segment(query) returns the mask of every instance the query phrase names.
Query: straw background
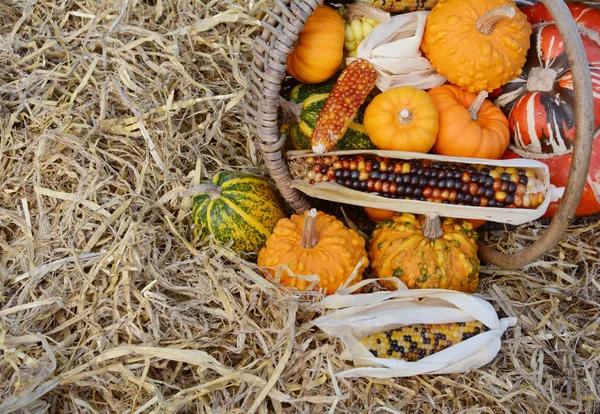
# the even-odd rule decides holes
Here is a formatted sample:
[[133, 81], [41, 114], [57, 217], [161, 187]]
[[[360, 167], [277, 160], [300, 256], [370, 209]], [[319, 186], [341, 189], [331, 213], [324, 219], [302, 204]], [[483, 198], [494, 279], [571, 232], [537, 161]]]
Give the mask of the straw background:
[[[285, 294], [266, 283], [253, 263], [242, 261], [209, 240], [193, 240], [190, 219], [191, 199], [181, 192], [224, 169], [266, 173], [242, 113], [254, 36], [259, 32], [264, 9], [273, 5], [261, 0], [0, 0], [0, 413], [434, 413], [597, 413], [600, 409], [600, 280], [600, 219], [596, 216], [576, 220], [560, 245], [537, 262], [516, 272], [483, 267], [479, 292], [494, 304], [500, 315], [518, 316], [518, 326], [508, 331], [501, 351], [491, 364], [468, 374], [388, 380], [336, 379], [334, 374], [353, 365], [341, 357], [343, 346], [309, 325], [318, 314], [307, 309], [319, 296]], [[488, 243], [508, 252], [531, 243], [545, 228], [541, 221], [505, 231], [481, 233]]]

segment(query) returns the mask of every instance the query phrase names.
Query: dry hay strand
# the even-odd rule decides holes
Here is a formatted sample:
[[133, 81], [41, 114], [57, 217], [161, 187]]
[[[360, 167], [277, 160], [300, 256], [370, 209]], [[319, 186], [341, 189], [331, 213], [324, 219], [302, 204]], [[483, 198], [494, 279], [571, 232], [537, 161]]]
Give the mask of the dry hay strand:
[[[520, 323], [507, 333], [503, 348], [491, 364], [467, 374], [383, 380], [335, 378], [335, 373], [353, 366], [342, 356], [343, 346], [309, 325], [320, 314], [309, 308], [321, 296], [283, 292], [262, 277], [253, 263], [241, 261], [226, 248], [190, 238], [190, 199], [180, 192], [224, 168], [266, 174], [239, 105], [246, 92], [253, 37], [260, 32], [259, 22], [269, 4], [262, 2], [167, 0], [0, 2], [0, 358], [0, 413], [244, 413], [248, 412], [341, 413], [468, 412], [591, 413], [598, 409], [598, 378], [600, 302], [598, 217], [577, 220], [558, 247], [528, 268], [511, 272], [484, 267], [480, 291], [503, 315], [516, 316]], [[488, 242], [508, 252], [529, 244], [545, 227], [535, 222], [511, 232], [487, 233]]]

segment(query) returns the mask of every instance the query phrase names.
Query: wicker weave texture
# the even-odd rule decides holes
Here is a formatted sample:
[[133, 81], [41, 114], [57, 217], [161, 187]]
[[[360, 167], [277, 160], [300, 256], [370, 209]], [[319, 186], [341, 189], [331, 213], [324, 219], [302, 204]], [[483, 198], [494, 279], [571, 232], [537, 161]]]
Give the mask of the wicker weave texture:
[[275, 8], [266, 11], [267, 15], [262, 22], [263, 31], [255, 40], [256, 48], [251, 69], [251, 89], [248, 96], [249, 100], [247, 104], [247, 121], [254, 127], [258, 146], [262, 153], [265, 164], [283, 197], [298, 214], [310, 208], [310, 204], [304, 195], [297, 190], [290, 187], [291, 178], [283, 151], [285, 136], [279, 132], [278, 123], [278, 114], [281, 85], [286, 76], [286, 59], [293, 49], [299, 34], [308, 19], [317, 7], [322, 4], [323, 0], [295, 0], [289, 1], [275, 0]]

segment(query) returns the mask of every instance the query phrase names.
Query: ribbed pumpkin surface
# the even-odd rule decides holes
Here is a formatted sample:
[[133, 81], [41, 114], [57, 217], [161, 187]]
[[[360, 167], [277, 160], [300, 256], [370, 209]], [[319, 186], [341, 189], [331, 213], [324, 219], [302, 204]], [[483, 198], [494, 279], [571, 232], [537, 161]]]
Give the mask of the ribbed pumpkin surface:
[[228, 243], [233, 238], [234, 242], [232, 249], [238, 252], [257, 253], [264, 245], [267, 238], [271, 233], [278, 220], [286, 216], [280, 196], [272, 185], [264, 179], [253, 175], [236, 172], [219, 172], [212, 178], [212, 183], [220, 188], [222, 194], [219, 198], [212, 200], [209, 194], [201, 194], [194, 197], [193, 204], [193, 220], [196, 226], [194, 233], [204, 239], [213, 233], [216, 240], [222, 243]]
[[[403, 213], [378, 224], [372, 235], [369, 247], [369, 257], [372, 269], [379, 278], [398, 277], [409, 288], [433, 288], [448, 289], [471, 293], [477, 289], [480, 265], [477, 255], [476, 233], [471, 223], [467, 221], [460, 223], [446, 217], [442, 223], [443, 238], [435, 239], [425, 237], [422, 228], [424, 217]], [[395, 284], [388, 282], [381, 283], [391, 289], [395, 289]]]

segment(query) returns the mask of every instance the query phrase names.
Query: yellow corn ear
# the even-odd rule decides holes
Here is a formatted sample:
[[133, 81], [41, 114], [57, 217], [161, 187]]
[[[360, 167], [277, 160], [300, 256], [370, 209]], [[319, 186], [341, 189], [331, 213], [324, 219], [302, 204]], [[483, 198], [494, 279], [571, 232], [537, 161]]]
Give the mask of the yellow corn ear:
[[366, 37], [379, 23], [378, 21], [368, 17], [364, 17], [360, 19], [356, 19], [349, 23], [345, 22], [345, 45], [344, 47], [347, 53], [348, 57], [356, 57], [359, 44], [363, 41]]
[[403, 13], [424, 10], [431, 10], [438, 2], [438, 0], [358, 0], [359, 2], [367, 4], [391, 13]]

